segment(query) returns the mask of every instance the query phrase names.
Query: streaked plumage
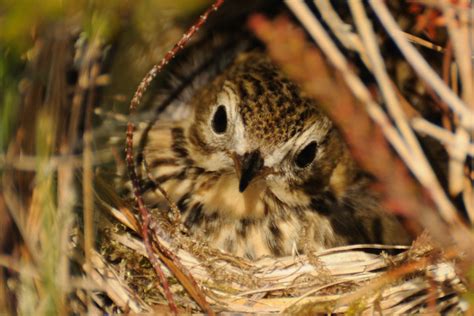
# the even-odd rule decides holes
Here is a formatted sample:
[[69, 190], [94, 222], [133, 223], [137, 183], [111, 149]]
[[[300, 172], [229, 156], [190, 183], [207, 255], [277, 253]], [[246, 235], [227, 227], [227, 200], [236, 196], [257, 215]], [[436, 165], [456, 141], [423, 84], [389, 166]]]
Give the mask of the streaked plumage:
[[[168, 193], [182, 212], [182, 221], [192, 236], [206, 241], [211, 245], [241, 256], [254, 258], [266, 255], [279, 256], [355, 243], [407, 243], [409, 239], [397, 220], [383, 211], [375, 198], [368, 189], [369, 177], [356, 166], [337, 130], [311, 99], [307, 98], [294, 83], [287, 79], [260, 49], [253, 49], [236, 55], [222, 71], [208, 77], [189, 93], [187, 101], [193, 113], [182, 120], [158, 120], [143, 136], [143, 153], [152, 176]], [[143, 189], [145, 199], [149, 205], [167, 205], [150, 180]]]

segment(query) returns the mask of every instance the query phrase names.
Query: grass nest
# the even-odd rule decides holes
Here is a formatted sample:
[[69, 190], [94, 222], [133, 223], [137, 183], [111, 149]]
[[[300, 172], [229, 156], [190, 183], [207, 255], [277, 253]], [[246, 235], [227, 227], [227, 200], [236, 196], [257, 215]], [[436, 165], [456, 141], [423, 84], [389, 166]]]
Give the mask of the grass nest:
[[[154, 214], [155, 219], [151, 226], [160, 225], [164, 230], [153, 235], [157, 242], [171, 250], [182, 265], [194, 279], [198, 287], [215, 312], [244, 313], [277, 313], [302, 314], [329, 313], [372, 314], [377, 311], [384, 314], [401, 313], [417, 314], [422, 313], [463, 313], [466, 309], [466, 302], [460, 298], [468, 291], [457, 272], [455, 254], [441, 251], [433, 245], [427, 235], [420, 236], [411, 246], [396, 246], [361, 244], [334, 248], [323, 251], [288, 257], [274, 258], [266, 257], [252, 261], [223, 252], [191, 238], [182, 233], [166, 219], [159, 220], [160, 214]], [[114, 303], [110, 306], [103, 305], [104, 310], [116, 308], [137, 313], [156, 311], [167, 311], [168, 303], [151, 264], [147, 259], [147, 252], [140, 234], [140, 229], [131, 210], [121, 205], [113, 205], [109, 202], [101, 201], [101, 208], [104, 212], [98, 251], [91, 257], [91, 270], [88, 274], [93, 281], [103, 285], [107, 295]], [[189, 293], [190, 284], [183, 284], [167, 266], [161, 263], [180, 312], [195, 312], [200, 310], [199, 306]]]

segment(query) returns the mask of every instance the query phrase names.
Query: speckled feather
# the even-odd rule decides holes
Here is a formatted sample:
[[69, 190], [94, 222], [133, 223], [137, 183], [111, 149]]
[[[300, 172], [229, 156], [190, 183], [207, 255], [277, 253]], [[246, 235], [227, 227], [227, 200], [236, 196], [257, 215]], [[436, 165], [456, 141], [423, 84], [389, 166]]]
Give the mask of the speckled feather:
[[[406, 244], [410, 240], [396, 219], [382, 210], [377, 200], [368, 188], [370, 177], [357, 168], [337, 130], [312, 100], [306, 97], [269, 59], [260, 49], [236, 53], [227, 65], [192, 90], [185, 102], [194, 112], [182, 121], [157, 120], [150, 130], [142, 134], [144, 146], [143, 153], [151, 174], [177, 204], [182, 213], [181, 219], [189, 234], [219, 248], [237, 255], [254, 258], [266, 255], [275, 256], [287, 255], [352, 243], [373, 243]], [[154, 187], [153, 180], [143, 185], [143, 195], [149, 206], [166, 205], [162, 196]], [[213, 132], [212, 121], [219, 106], [224, 106], [226, 113], [226, 129], [224, 133]], [[316, 148], [313, 159], [302, 168], [295, 165], [296, 157], [312, 143]], [[250, 163], [256, 170], [247, 184], [242, 185], [242, 178], [248, 175], [246, 167]]]
[[231, 78], [233, 86], [233, 92], [246, 101], [241, 104], [239, 111], [244, 124], [250, 134], [270, 144], [275, 144], [286, 141], [302, 131], [304, 124], [308, 124], [307, 120], [315, 110], [309, 99], [303, 98], [296, 85], [290, 81], [270, 63], [267, 57], [257, 53], [249, 53], [241, 55], [227, 74], [227, 78]]

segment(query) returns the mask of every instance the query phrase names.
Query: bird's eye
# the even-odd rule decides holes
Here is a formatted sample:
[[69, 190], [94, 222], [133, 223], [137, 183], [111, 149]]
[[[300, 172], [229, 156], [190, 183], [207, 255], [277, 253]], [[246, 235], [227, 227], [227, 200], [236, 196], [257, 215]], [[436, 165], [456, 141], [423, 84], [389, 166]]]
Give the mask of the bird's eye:
[[299, 168], [303, 168], [309, 165], [314, 159], [316, 155], [317, 146], [317, 142], [312, 142], [307, 145], [300, 151], [296, 157], [295, 162], [295, 163]]
[[222, 134], [226, 132], [227, 126], [227, 116], [226, 109], [224, 105], [219, 105], [213, 116], [211, 124], [212, 126], [213, 131], [218, 134]]

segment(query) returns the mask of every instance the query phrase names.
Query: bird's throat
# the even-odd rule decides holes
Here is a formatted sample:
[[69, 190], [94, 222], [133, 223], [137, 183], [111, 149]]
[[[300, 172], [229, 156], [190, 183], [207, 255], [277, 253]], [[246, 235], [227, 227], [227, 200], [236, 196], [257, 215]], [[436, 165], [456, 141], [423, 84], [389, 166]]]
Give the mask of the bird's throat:
[[214, 189], [199, 193], [202, 194], [202, 202], [207, 210], [216, 210], [222, 216], [228, 218], [240, 219], [247, 218], [260, 218], [265, 215], [264, 204], [262, 200], [265, 188], [263, 181], [253, 181], [243, 193], [239, 192], [239, 179], [234, 175], [223, 175], [214, 185]]

